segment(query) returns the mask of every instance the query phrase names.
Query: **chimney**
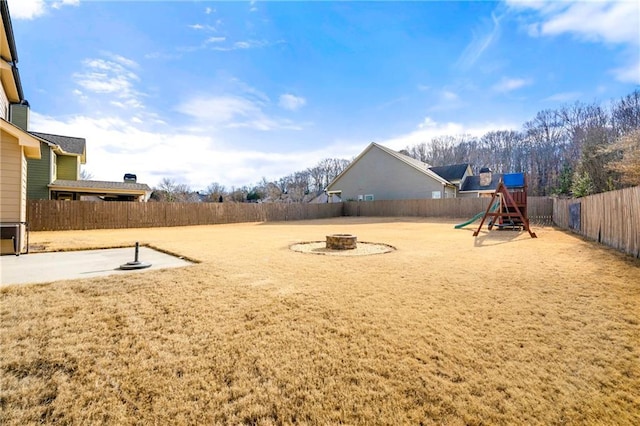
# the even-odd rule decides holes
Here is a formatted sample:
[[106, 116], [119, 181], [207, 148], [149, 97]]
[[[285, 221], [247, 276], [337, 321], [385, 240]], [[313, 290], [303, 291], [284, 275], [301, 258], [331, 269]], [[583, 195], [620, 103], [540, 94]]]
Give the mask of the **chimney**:
[[30, 107], [28, 101], [23, 100], [19, 103], [11, 104], [10, 109], [9, 121], [16, 126], [20, 128], [26, 132], [28, 131], [29, 117]]
[[137, 181], [137, 177], [135, 174], [127, 173], [124, 176], [124, 182], [131, 183], [136, 183]]
[[486, 167], [482, 167], [479, 172], [480, 180], [480, 185], [481, 187], [485, 187], [490, 186], [492, 178], [492, 170]]

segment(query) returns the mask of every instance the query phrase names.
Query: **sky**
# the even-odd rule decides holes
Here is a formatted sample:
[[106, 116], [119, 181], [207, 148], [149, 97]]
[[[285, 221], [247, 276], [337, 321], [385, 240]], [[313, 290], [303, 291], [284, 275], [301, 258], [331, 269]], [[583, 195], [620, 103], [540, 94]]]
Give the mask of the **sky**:
[[313, 166], [324, 158], [354, 158], [372, 141], [397, 150], [430, 141], [434, 136], [468, 134], [480, 136], [489, 130], [519, 129], [540, 110], [557, 108], [577, 101], [607, 103], [632, 92], [640, 86], [640, 3], [635, 1], [565, 2], [340, 1], [243, 1], [168, 1], [8, 0], [19, 60], [18, 66], [25, 95], [31, 106], [30, 130], [86, 138], [88, 159], [83, 168], [94, 180], [121, 181], [124, 173], [136, 173], [138, 181], [156, 187], [165, 177], [200, 191], [215, 181], [229, 189], [277, 179]]

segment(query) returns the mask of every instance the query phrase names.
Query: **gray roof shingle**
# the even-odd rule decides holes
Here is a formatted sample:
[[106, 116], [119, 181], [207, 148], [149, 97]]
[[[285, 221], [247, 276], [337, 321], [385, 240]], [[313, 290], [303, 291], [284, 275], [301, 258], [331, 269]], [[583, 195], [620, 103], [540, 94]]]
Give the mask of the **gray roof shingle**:
[[73, 154], [84, 155], [86, 146], [86, 140], [83, 138], [65, 136], [36, 132], [29, 132], [29, 133], [46, 141], [54, 144], [59, 146], [62, 150], [68, 153]]
[[467, 163], [457, 164], [444, 166], [440, 166], [430, 167], [430, 170], [442, 177], [444, 179], [450, 182], [456, 180], [461, 180], [470, 164]]
[[469, 191], [495, 191], [503, 174], [493, 173], [490, 185], [486, 186], [480, 186], [480, 175], [467, 176], [463, 182], [460, 192]]
[[151, 191], [151, 189], [147, 184], [127, 182], [94, 181], [90, 180], [56, 180], [48, 186], [52, 188], [58, 187], [71, 188], [109, 189], [107, 190]]

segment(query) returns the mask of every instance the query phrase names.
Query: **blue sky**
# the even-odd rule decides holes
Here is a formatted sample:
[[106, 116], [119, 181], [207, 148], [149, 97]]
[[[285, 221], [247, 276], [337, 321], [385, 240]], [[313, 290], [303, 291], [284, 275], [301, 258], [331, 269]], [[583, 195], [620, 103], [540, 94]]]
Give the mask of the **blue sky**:
[[125, 172], [136, 173], [139, 181], [155, 186], [165, 177], [199, 190], [216, 181], [230, 188], [276, 179], [311, 166], [328, 157], [351, 159], [373, 141], [397, 150], [427, 141], [436, 135], [481, 134], [489, 130], [518, 129], [538, 111], [577, 101], [605, 103], [629, 93], [640, 85], [640, 7], [636, 1], [610, 2], [274, 2], [9, 0], [24, 92], [31, 105], [31, 130], [87, 138], [87, 164], [83, 167], [98, 180], [120, 180]]

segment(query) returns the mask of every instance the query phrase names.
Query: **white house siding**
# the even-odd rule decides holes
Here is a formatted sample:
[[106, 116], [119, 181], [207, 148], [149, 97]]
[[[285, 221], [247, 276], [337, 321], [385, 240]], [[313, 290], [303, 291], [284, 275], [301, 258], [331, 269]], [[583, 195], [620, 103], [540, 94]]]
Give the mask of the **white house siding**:
[[444, 187], [442, 183], [430, 177], [406, 163], [390, 155], [374, 146], [348, 169], [344, 174], [331, 184], [330, 190], [342, 190], [341, 199], [345, 201], [358, 200], [358, 195], [373, 195], [375, 200], [419, 199], [432, 198], [433, 191], [441, 191], [441, 197], [444, 197]]
[[0, 85], [0, 87], [2, 87], [0, 91], [0, 117], [6, 120], [7, 121], [9, 121], [9, 102], [5, 91], [4, 86]]

